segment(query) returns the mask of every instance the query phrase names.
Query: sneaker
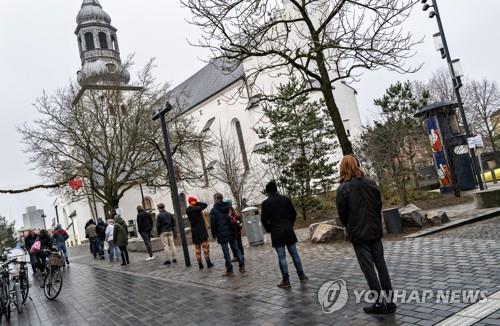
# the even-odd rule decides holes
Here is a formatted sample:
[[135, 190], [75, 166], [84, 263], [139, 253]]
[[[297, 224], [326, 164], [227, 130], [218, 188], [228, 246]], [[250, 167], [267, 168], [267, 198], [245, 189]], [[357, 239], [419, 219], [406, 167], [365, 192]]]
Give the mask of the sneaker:
[[164, 262], [164, 265], [169, 265], [172, 263], [168, 260]]
[[304, 274], [300, 275], [299, 276], [300, 281], [307, 281], [308, 279], [308, 277]]
[[147, 261], [151, 261], [155, 259], [155, 258], [156, 257], [152, 256], [145, 259]]
[[124, 262], [120, 264], [122, 265], [120, 266], [126, 266], [128, 264]]
[[198, 263], [199, 267], [200, 270], [204, 268], [203, 264], [200, 260]]
[[240, 266], [239, 269], [240, 274], [241, 273], [245, 273], [245, 266]]
[[225, 277], [229, 277], [234, 275], [235, 274], [231, 271], [232, 272], [227, 271], [221, 276]]
[[385, 314], [387, 313], [387, 309], [385, 305], [384, 304], [380, 304], [376, 303], [375, 304], [363, 308], [364, 312], [368, 314]]
[[291, 286], [289, 281], [287, 280], [282, 280], [277, 286], [277, 287], [282, 288], [290, 288]]
[[214, 264], [210, 262], [212, 261], [208, 260], [207, 261], [207, 268], [210, 268], [214, 266]]
[[392, 314], [396, 312], [397, 307], [395, 303], [388, 303], [386, 304], [387, 310], [387, 312]]

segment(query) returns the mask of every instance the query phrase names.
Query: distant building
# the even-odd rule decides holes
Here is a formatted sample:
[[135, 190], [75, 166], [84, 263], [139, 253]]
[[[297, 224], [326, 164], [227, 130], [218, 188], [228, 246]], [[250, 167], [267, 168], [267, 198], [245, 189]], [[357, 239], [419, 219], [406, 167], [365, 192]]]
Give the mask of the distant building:
[[44, 211], [41, 209], [37, 209], [36, 206], [31, 206], [26, 208], [26, 213], [23, 214], [23, 218], [24, 228], [22, 229], [43, 229], [44, 227], [44, 222], [42, 216], [43, 214], [44, 216]]

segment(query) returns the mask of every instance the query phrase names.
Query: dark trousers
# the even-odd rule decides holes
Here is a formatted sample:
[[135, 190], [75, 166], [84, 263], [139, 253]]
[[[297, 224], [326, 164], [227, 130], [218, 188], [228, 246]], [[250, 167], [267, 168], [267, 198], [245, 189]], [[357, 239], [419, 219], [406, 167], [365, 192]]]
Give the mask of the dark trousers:
[[378, 293], [378, 298], [382, 300], [381, 292], [385, 290], [386, 297], [391, 298], [392, 290], [392, 286], [389, 273], [386, 264], [384, 257], [383, 245], [381, 240], [376, 241], [356, 244], [353, 245], [359, 265], [367, 281], [369, 289]]
[[[240, 251], [243, 256], [244, 254], [244, 250], [242, 241], [241, 234], [238, 234], [236, 238], [238, 246], [238, 248]], [[232, 249], [233, 257], [236, 258], [237, 258], [237, 254], [235, 250]]]
[[141, 232], [141, 237], [142, 237], [147, 251], [150, 257], [153, 257], [153, 254], [151, 244], [151, 233], [149, 232]]
[[126, 246], [119, 246], [120, 251], [121, 253], [122, 263], [125, 264], [129, 264], [129, 257], [128, 253], [127, 248]]

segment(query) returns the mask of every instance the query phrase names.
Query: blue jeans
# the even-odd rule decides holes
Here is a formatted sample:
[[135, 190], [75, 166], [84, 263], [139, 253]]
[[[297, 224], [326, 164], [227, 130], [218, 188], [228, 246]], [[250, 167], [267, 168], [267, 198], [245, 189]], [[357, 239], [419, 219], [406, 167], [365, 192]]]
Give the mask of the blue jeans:
[[63, 253], [66, 262], [69, 263], [69, 258], [66, 245], [64, 244], [66, 243], [57, 243], [56, 246], [57, 249]]
[[120, 256], [120, 251], [118, 247], [114, 243], [114, 241], [110, 240], [112, 241], [108, 241], [108, 245], [109, 247], [108, 252], [110, 260], [111, 261], [113, 261], [116, 256], [116, 260], [118, 260]]
[[296, 248], [296, 244], [287, 245], [275, 248], [278, 256], [280, 269], [283, 277], [283, 280], [288, 281], [289, 279], [288, 267], [286, 258], [286, 254], [285, 247], [287, 248], [290, 255], [291, 256], [297, 272], [299, 276], [305, 275], [304, 273], [300, 257]]
[[228, 272], [232, 272], [233, 271], [233, 267], [231, 261], [231, 257], [229, 249], [231, 246], [231, 250], [236, 253], [236, 257], [238, 261], [240, 267], [244, 266], [244, 258], [240, 251], [238, 247], [238, 244], [236, 240], [232, 240], [232, 241], [224, 243], [221, 244], [221, 245], [225, 260], [226, 271]]

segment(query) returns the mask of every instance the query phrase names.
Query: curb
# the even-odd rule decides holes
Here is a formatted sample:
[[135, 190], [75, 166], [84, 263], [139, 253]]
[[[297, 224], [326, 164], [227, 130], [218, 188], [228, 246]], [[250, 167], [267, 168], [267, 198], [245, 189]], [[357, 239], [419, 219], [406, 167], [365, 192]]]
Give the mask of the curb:
[[403, 237], [407, 239], [412, 239], [421, 237], [441, 232], [442, 231], [447, 230], [461, 226], [488, 219], [500, 216], [500, 208], [496, 208], [491, 211], [480, 214], [472, 217], [464, 218], [436, 227], [421, 231]]

